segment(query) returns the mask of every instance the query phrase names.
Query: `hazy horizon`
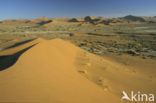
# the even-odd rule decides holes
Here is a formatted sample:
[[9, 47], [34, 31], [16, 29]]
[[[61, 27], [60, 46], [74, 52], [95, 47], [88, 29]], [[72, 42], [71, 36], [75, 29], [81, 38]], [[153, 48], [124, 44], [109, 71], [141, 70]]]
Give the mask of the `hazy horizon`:
[[107, 17], [122, 17], [127, 15], [146, 16], [156, 16], [155, 12], [156, 8], [155, 6], [156, 2], [155, 0], [144, 0], [140, 1], [134, 0], [97, 0], [99, 1], [88, 0], [42, 0], [2, 0], [0, 4], [0, 10], [1, 14], [0, 16], [0, 20], [11, 19], [33, 19], [46, 16], [47, 17], [53, 18], [60, 17], [78, 17], [93, 16], [100, 17], [98, 16]]

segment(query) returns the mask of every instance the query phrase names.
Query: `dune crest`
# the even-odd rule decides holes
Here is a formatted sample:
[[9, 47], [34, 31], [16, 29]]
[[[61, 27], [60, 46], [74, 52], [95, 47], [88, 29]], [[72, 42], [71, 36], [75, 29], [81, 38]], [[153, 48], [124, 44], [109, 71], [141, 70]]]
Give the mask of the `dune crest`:
[[103, 102], [112, 103], [119, 103], [119, 99], [113, 95], [108, 92], [105, 92], [98, 86], [79, 74], [76, 69], [75, 60], [78, 54], [84, 51], [75, 46], [69, 42], [58, 39], [48, 40], [38, 39], [14, 48], [9, 49], [0, 53], [0, 55], [5, 55], [12, 54], [16, 52], [34, 44], [37, 44], [25, 52], [20, 56], [15, 64], [6, 70], [0, 72], [0, 102], [39, 102], [43, 103], [47, 102], [54, 103], [105, 103]]

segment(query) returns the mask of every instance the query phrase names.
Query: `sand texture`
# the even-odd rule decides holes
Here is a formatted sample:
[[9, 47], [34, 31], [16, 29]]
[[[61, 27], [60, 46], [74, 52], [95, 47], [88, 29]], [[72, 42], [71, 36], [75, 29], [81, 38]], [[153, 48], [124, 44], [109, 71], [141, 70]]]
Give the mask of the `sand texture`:
[[0, 52], [0, 57], [5, 59], [1, 60], [0, 69], [1, 67], [0, 76], [0, 102], [15, 102], [22, 103], [26, 102], [45, 103], [107, 103], [121, 103], [121, 94], [124, 89], [128, 91], [133, 90], [143, 90], [148, 93], [156, 90], [156, 77], [154, 76], [155, 70], [148, 73], [149, 75], [136, 69], [131, 67], [126, 66], [90, 53], [79, 48], [74, 45], [70, 42], [59, 39], [46, 40], [39, 38], [17, 46]]

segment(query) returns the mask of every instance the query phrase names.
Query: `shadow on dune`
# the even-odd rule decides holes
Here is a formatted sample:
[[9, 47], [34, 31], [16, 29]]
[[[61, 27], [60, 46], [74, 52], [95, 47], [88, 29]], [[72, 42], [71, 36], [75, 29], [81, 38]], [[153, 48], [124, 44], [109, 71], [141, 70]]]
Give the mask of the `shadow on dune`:
[[25, 52], [29, 49], [36, 45], [36, 44], [33, 45], [28, 47], [16, 53], [11, 55], [1, 56], [0, 57], [0, 71], [2, 71], [8, 68], [14, 64], [15, 64], [19, 57]]
[[29, 42], [33, 41], [35, 39], [28, 39], [30, 40], [21, 41], [23, 42], [15, 43], [15, 44], [3, 49], [4, 50], [16, 47]]

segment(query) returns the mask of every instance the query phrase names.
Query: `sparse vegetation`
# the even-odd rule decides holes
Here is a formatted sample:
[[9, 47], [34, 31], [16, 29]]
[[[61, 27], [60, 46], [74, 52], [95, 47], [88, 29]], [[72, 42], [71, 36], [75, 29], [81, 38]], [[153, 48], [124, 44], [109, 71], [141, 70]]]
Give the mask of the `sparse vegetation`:
[[[155, 48], [156, 42], [156, 25], [155, 21], [156, 22], [155, 18], [142, 17], [138, 17], [129, 15], [123, 18], [110, 18], [96, 17], [88, 16], [84, 18], [71, 18], [73, 19], [65, 18], [61, 18], [57, 19], [47, 18], [46, 17], [33, 20], [26, 20], [28, 19], [20, 20], [9, 20], [1, 21], [0, 26], [0, 48], [5, 47], [4, 43], [17, 38], [22, 38], [24, 39], [42, 37], [48, 39], [55, 38], [57, 37], [70, 40], [77, 45], [82, 48], [92, 53], [101, 55], [105, 55], [105, 53], [126, 54], [135, 56], [139, 56], [144, 58], [148, 58], [155, 59], [156, 57], [156, 46]], [[44, 24], [49, 24], [47, 25]]]

